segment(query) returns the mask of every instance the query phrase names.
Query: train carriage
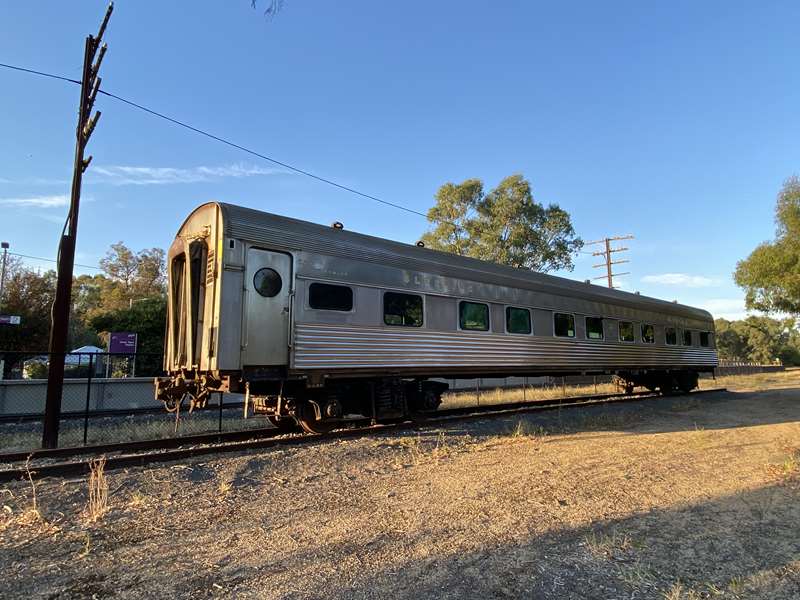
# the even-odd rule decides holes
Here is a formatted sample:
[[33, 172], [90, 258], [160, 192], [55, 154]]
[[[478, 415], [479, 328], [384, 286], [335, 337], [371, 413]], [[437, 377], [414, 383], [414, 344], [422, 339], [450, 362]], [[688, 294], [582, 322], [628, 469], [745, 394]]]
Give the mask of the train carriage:
[[694, 389], [699, 373], [713, 370], [717, 363], [713, 317], [704, 310], [577, 281], [504, 266], [347, 231], [339, 224], [329, 227], [223, 203], [207, 203], [194, 210], [184, 222], [168, 252], [169, 301], [164, 365], [167, 376], [156, 380], [156, 395], [172, 410], [188, 397], [193, 406], [204, 406], [211, 392], [245, 392], [254, 407], [282, 427], [300, 426], [309, 431], [327, 431], [349, 415], [361, 414], [378, 420], [436, 409], [447, 386], [434, 378], [459, 378], [614, 373], [629, 386], [642, 385], [655, 390]]

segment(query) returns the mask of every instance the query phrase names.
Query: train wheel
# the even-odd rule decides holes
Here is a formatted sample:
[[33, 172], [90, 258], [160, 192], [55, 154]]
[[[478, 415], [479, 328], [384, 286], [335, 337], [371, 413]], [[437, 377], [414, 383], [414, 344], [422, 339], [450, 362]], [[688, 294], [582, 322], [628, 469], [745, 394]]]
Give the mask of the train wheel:
[[340, 423], [339, 421], [329, 420], [317, 420], [313, 405], [309, 402], [304, 402], [299, 405], [296, 417], [298, 423], [303, 430], [309, 433], [323, 434], [328, 433], [336, 428]]
[[294, 419], [290, 417], [285, 417], [279, 418], [272, 416], [268, 416], [267, 419], [272, 425], [282, 432], [290, 433], [300, 431], [300, 427]]
[[680, 373], [677, 379], [679, 389], [684, 393], [689, 393], [698, 386], [698, 373], [691, 371], [687, 371]]
[[661, 380], [659, 386], [659, 390], [662, 395], [668, 395], [672, 394], [675, 387], [672, 375], [665, 375]]

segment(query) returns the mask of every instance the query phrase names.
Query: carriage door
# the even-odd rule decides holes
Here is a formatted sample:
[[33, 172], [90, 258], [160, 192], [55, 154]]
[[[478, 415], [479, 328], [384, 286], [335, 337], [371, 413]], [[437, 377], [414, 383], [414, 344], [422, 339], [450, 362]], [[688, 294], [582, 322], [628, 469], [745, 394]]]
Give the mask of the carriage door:
[[290, 306], [290, 296], [292, 288], [292, 280], [291, 257], [286, 254], [253, 248], [249, 248], [247, 253], [244, 288], [244, 313], [243, 352], [242, 361], [244, 365], [288, 365], [288, 357]]

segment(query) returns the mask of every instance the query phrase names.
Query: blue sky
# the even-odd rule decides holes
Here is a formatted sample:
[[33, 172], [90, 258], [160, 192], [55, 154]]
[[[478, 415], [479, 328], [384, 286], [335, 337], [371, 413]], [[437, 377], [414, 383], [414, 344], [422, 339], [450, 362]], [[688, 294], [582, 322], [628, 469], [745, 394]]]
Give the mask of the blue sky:
[[[800, 170], [800, 72], [797, 68], [799, 4], [795, 2], [454, 2], [318, 2], [287, 0], [279, 17], [268, 21], [245, 0], [180, 3], [119, 0], [106, 36], [110, 47], [103, 66], [103, 88], [292, 164], [424, 213], [441, 183], [478, 177], [490, 187], [512, 172], [526, 175], [539, 202], [556, 202], [571, 213], [576, 230], [585, 240], [632, 232], [625, 289], [709, 308], [716, 316], [742, 316], [742, 293], [731, 281], [736, 262], [772, 235], [774, 198], [784, 179]], [[103, 115], [89, 148], [95, 159], [85, 178], [77, 262], [94, 266], [111, 243], [121, 240], [134, 249], [169, 245], [180, 222], [193, 207], [213, 198], [323, 223], [339, 220], [349, 229], [413, 243], [427, 227], [425, 220], [315, 182], [132, 109], [107, 97], [97, 101]], [[0, 235], [18, 253], [53, 258], [66, 207], [73, 150], [77, 86], [0, 69]], [[104, 2], [50, 2], [0, 4], [0, 61], [79, 78], [84, 35], [95, 31], [105, 9]], [[590, 267], [598, 260], [582, 253], [569, 277], [583, 279], [602, 274]]]

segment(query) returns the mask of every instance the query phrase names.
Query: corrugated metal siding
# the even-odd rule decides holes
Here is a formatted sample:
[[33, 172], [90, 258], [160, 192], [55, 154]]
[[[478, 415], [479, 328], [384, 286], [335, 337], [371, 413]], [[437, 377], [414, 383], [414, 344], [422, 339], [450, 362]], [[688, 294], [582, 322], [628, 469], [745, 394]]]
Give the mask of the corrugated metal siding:
[[397, 329], [391, 328], [296, 324], [291, 366], [297, 370], [312, 369], [431, 367], [516, 367], [525, 366], [585, 369], [660, 366], [715, 366], [718, 358], [714, 349], [695, 347], [663, 347], [542, 337], [458, 332], [439, 332], [422, 329]]
[[574, 297], [597, 302], [608, 303], [706, 321], [713, 327], [712, 317], [706, 311], [695, 308], [567, 279], [440, 252], [428, 249], [329, 227], [233, 205], [220, 204], [224, 214], [225, 235], [280, 250], [301, 251], [396, 267], [402, 269], [452, 277], [495, 285], [513, 287], [551, 294]]

